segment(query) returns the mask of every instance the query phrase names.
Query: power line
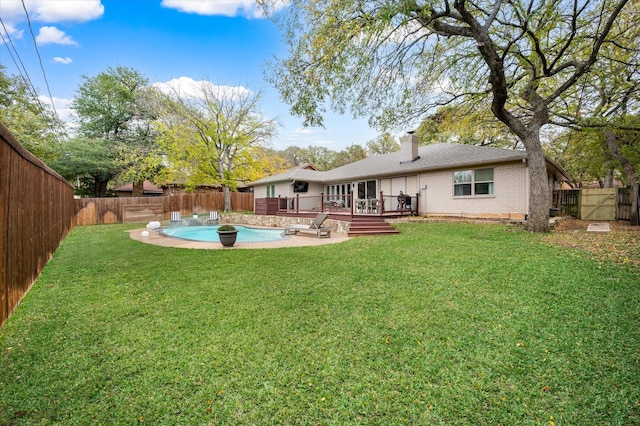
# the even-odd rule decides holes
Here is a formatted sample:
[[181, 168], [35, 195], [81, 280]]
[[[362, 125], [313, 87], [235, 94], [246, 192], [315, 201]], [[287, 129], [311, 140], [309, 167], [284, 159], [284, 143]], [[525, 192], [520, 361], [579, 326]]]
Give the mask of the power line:
[[[2, 18], [0, 16], [0, 23], [4, 31], [0, 31], [0, 36], [18, 72], [19, 76], [22, 80], [27, 90], [30, 94], [38, 109], [40, 114], [45, 120], [46, 125], [49, 127], [52, 135], [59, 144], [60, 142], [57, 131], [58, 129], [54, 128], [46, 109], [42, 103], [38, 96], [38, 92], [33, 83], [16, 47]], [[50, 98], [53, 110], [56, 118], [56, 122], [59, 122], [59, 117], [55, 108], [51, 94], [50, 93]]]
[[28, 26], [34, 43], [34, 47], [38, 58], [41, 70], [42, 70], [43, 76], [52, 107], [56, 117], [59, 117], [56, 110], [55, 106], [46, 74], [42, 61], [42, 60], [37, 44], [35, 35], [31, 24], [30, 17], [25, 4], [24, 0], [20, 0], [23, 7], [25, 14], [27, 18]]
[[[34, 98], [39, 104], [39, 100], [37, 98], [37, 91], [31, 80], [19, 54], [12, 40], [6, 27], [4, 22], [0, 16], [0, 22], [4, 30], [4, 33], [0, 32], [0, 36], [2, 39], [21, 77], [27, 88], [31, 93]], [[6, 34], [8, 41], [8, 43], [4, 36]], [[9, 44], [12, 47], [9, 48]]]

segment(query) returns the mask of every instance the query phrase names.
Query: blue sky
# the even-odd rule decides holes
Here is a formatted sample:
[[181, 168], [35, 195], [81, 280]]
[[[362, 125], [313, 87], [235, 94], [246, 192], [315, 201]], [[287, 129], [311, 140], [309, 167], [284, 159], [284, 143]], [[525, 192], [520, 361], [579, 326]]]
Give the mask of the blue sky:
[[[280, 125], [278, 135], [272, 142], [274, 148], [320, 146], [339, 151], [352, 144], [364, 145], [379, 134], [363, 120], [355, 120], [350, 116], [328, 115], [325, 128], [302, 128], [302, 118], [290, 116], [288, 106], [281, 101], [277, 91], [264, 80], [268, 60], [276, 56], [282, 59], [286, 54], [286, 47], [275, 24], [261, 16], [253, 1], [241, 0], [0, 0], [0, 29], [6, 41], [12, 41], [11, 54], [6, 44], [0, 47], [0, 61], [10, 75], [18, 75], [19, 69], [15, 62], [19, 58], [34, 85], [44, 99], [49, 99], [45, 76], [58, 113], [65, 120], [71, 120], [68, 107], [77, 90], [83, 75], [93, 77], [109, 67], [124, 66], [138, 70], [153, 83], [168, 83], [183, 76], [196, 81], [208, 80], [217, 85], [242, 86], [254, 91], [263, 90], [261, 111], [269, 118], [276, 118]], [[29, 13], [31, 29], [28, 24], [23, 4]], [[40, 67], [39, 52], [44, 73]], [[38, 47], [34, 48], [34, 36]]]

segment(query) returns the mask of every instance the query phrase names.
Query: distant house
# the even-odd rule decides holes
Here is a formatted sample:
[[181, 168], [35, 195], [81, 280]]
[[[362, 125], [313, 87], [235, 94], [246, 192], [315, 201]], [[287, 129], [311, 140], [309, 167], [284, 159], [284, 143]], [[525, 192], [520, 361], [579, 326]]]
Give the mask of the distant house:
[[[145, 180], [143, 183], [143, 196], [163, 196], [163, 190], [157, 187], [151, 182]], [[129, 182], [118, 188], [114, 190], [114, 191], [118, 197], [131, 197], [133, 193], [133, 183]]]
[[[392, 215], [407, 210], [414, 214], [448, 216], [524, 219], [529, 210], [529, 191], [530, 181], [526, 151], [444, 143], [419, 147], [415, 135], [409, 134], [403, 138], [400, 151], [377, 155], [328, 171], [319, 171], [310, 165], [293, 168], [283, 173], [261, 179], [253, 183], [257, 215], [264, 200], [279, 199], [278, 210], [312, 211], [329, 209], [336, 213]], [[569, 180], [567, 173], [555, 162], [547, 158], [548, 182], [550, 189], [558, 189], [563, 181]], [[404, 195], [404, 202], [400, 195], [401, 191]]]
[[[222, 185], [218, 184], [201, 184], [189, 190], [186, 189], [185, 184], [185, 179], [180, 179], [182, 180], [169, 183], [162, 186], [165, 192], [165, 195], [171, 196], [172, 195], [178, 195], [192, 193], [216, 193], [224, 191]], [[251, 192], [252, 188], [243, 183], [238, 183], [236, 187], [236, 192]]]

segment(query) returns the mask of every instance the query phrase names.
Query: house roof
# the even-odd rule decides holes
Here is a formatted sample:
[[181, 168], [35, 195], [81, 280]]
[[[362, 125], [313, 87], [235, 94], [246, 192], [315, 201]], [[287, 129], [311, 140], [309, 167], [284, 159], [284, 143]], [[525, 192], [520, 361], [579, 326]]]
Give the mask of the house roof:
[[290, 169], [283, 173], [258, 180], [254, 184], [261, 184], [297, 180], [303, 180], [313, 182], [335, 182], [358, 179], [374, 178], [433, 170], [476, 166], [487, 164], [517, 161], [521, 161], [527, 158], [526, 151], [459, 144], [440, 143], [431, 145], [422, 146], [418, 148], [418, 158], [412, 161], [404, 150], [397, 151], [392, 153], [375, 155], [328, 171], [314, 171], [298, 167]]
[[312, 164], [306, 164], [291, 168], [282, 173], [275, 175], [266, 177], [255, 182], [251, 185], [260, 184], [275, 183], [284, 181], [288, 182], [293, 181], [301, 181], [322, 182], [323, 180], [322, 176], [325, 172], [318, 171]]
[[347, 178], [364, 178], [394, 175], [431, 170], [465, 167], [502, 162], [518, 161], [526, 158], [526, 152], [522, 151], [460, 144], [442, 143], [418, 147], [418, 158], [412, 161], [403, 150], [381, 155], [376, 155], [326, 172], [325, 180], [330, 181], [343, 180]]
[[[146, 180], [143, 183], [143, 193], [163, 194], [163, 190], [158, 188], [152, 183]], [[114, 190], [117, 192], [133, 192], [133, 183], [129, 182], [120, 187]]]

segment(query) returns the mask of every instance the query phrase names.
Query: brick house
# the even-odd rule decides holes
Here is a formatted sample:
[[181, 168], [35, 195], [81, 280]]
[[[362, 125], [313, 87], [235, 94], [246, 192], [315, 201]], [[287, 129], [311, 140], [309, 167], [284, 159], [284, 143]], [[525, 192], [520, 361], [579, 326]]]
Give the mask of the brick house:
[[[261, 179], [253, 183], [257, 214], [259, 210], [258, 205], [264, 200], [279, 198], [279, 210], [314, 211], [334, 208], [336, 213], [393, 215], [405, 210], [418, 215], [524, 219], [529, 210], [529, 188], [530, 182], [526, 151], [447, 143], [419, 146], [415, 135], [411, 133], [402, 138], [401, 149], [396, 152], [377, 155], [328, 171], [319, 171], [310, 165], [296, 167], [279, 174]], [[548, 183], [551, 190], [560, 188], [562, 182], [570, 179], [567, 173], [554, 161], [547, 158]]]

